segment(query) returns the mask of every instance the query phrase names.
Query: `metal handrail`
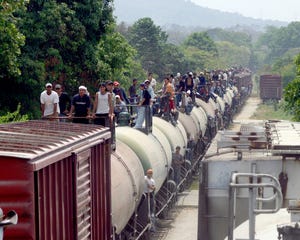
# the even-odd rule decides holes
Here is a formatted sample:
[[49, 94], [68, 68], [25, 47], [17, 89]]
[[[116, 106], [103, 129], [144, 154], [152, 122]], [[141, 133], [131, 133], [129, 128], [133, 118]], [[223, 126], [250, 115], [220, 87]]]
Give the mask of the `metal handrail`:
[[[231, 181], [229, 184], [229, 216], [228, 236], [228, 240], [233, 240], [233, 233], [235, 226], [235, 218], [236, 196], [236, 189], [241, 188], [249, 188], [249, 240], [254, 240], [255, 230], [255, 214], [262, 213], [273, 213], [277, 212], [280, 208], [282, 204], [283, 198], [280, 186], [278, 179], [268, 174], [243, 173], [233, 173], [231, 177]], [[256, 197], [256, 193], [252, 190], [260, 188], [271, 188], [274, 190], [274, 194], [270, 197], [266, 198]], [[269, 179], [273, 182], [269, 183], [263, 183], [265, 182], [260, 183], [254, 182], [255, 183], [248, 182], [250, 183], [238, 183], [238, 179], [242, 177], [246, 177], [255, 179], [260, 178], [265, 179], [263, 178]], [[258, 201], [267, 202], [271, 201], [275, 201], [276, 205], [275, 209], [258, 209], [254, 207]]]

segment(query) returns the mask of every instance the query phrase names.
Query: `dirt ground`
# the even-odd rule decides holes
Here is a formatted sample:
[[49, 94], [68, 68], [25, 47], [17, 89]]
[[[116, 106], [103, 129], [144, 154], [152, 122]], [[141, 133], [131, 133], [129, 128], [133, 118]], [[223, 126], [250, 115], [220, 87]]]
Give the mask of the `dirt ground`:
[[244, 106], [239, 113], [239, 114], [236, 115], [233, 120], [233, 123], [230, 127], [231, 130], [238, 130], [241, 124], [245, 123], [254, 122], [257, 120], [250, 120], [250, 118], [255, 112], [262, 100], [256, 97], [249, 97], [246, 102]]

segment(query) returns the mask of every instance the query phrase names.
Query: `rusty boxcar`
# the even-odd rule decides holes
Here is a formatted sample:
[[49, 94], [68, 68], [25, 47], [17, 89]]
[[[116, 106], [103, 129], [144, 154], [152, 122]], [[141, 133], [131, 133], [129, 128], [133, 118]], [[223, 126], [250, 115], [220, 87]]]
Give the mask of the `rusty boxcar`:
[[259, 83], [260, 89], [260, 97], [263, 101], [270, 100], [274, 100], [278, 101], [281, 100], [282, 96], [282, 79], [280, 75], [272, 75], [268, 74], [270, 75], [261, 75], [260, 78], [260, 85]]
[[89, 239], [106, 240], [111, 238], [111, 199], [110, 166], [111, 149], [110, 145], [111, 135], [109, 129], [98, 126], [92, 125], [65, 123], [58, 123], [46, 121], [28, 121], [24, 122], [5, 124], [0, 125], [0, 207], [5, 211], [12, 209], [16, 211], [19, 217], [18, 224], [6, 229], [4, 239], [23, 239], [63, 240]]

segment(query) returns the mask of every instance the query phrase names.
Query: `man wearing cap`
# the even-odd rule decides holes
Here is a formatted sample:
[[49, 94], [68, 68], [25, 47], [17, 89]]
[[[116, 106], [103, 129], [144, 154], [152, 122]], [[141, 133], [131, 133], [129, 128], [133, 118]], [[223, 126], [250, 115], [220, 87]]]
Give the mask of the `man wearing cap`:
[[52, 84], [50, 83], [48, 83], [45, 85], [46, 89], [41, 93], [40, 97], [41, 109], [42, 114], [42, 118], [45, 119], [51, 120], [58, 121], [59, 107], [59, 99], [58, 94], [54, 91], [52, 91]]
[[189, 90], [191, 91], [191, 95], [193, 94], [194, 84], [193, 73], [191, 72], [190, 71], [185, 81], [185, 89], [186, 91]]
[[122, 112], [128, 112], [127, 106], [126, 106], [125, 102], [121, 100], [119, 95], [117, 95], [115, 96], [116, 104], [114, 110], [115, 115], [118, 122], [118, 120], [119, 114]]
[[116, 81], [115, 80], [113, 84], [114, 86], [113, 93], [114, 91], [115, 95], [119, 95], [122, 101], [123, 101], [127, 104], [129, 104], [129, 101], [126, 95], [126, 94], [125, 90], [121, 87], [120, 88], [120, 83]]
[[186, 114], [190, 115], [190, 114], [192, 110], [194, 105], [193, 106], [193, 101], [190, 95], [191, 93], [191, 92], [189, 89], [186, 93], [185, 98], [185, 106], [184, 104]]
[[[62, 86], [60, 84], [56, 84], [55, 86], [55, 90], [59, 97], [59, 107], [60, 111], [59, 116], [62, 117], [66, 117], [69, 112], [71, 105], [71, 101], [67, 93], [62, 91]], [[64, 122], [67, 119], [60, 119], [60, 121]]]
[[89, 123], [90, 113], [90, 104], [91, 106], [90, 97], [86, 94], [87, 88], [84, 86], [80, 86], [79, 89], [79, 93], [74, 96], [72, 100], [71, 110], [70, 111], [69, 118], [72, 118], [74, 113], [73, 123], [82, 123], [87, 124]]
[[112, 100], [112, 104], [114, 108], [115, 104], [115, 93], [113, 92], [114, 86], [112, 81], [108, 80], [105, 84], [106, 84], [106, 91], [110, 93], [111, 93], [112, 97], [111, 96]]

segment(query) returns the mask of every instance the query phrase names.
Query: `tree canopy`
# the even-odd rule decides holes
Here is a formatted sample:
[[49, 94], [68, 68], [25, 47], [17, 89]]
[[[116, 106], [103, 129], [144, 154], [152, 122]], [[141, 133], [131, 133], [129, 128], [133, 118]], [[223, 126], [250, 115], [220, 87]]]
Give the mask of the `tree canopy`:
[[10, 77], [16, 76], [20, 74], [19, 64], [18, 57], [21, 53], [20, 49], [22, 45], [24, 45], [25, 41], [25, 37], [19, 30], [16, 24], [17, 24], [18, 19], [12, 14], [16, 11], [24, 7], [25, 0], [16, 1], [11, 0], [7, 1], [1, 1], [0, 4], [0, 65], [0, 80], [1, 82]]

